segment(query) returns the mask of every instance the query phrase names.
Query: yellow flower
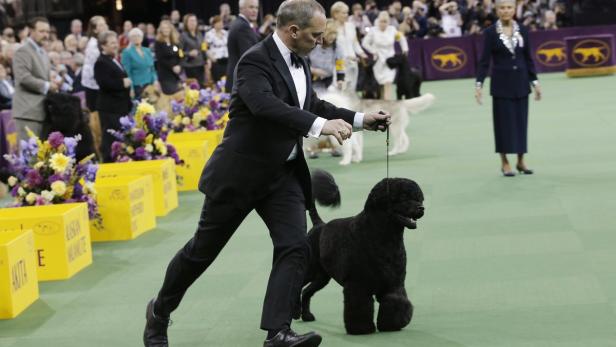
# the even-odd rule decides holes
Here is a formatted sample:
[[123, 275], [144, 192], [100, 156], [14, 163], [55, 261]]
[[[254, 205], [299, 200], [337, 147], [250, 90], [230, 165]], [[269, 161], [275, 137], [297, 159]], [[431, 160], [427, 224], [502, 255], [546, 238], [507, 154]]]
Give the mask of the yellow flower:
[[67, 189], [66, 185], [64, 182], [60, 181], [56, 181], [51, 184], [51, 189], [56, 195], [61, 196], [65, 194]]
[[51, 202], [55, 196], [54, 192], [48, 191], [49, 190], [45, 190], [41, 192], [41, 195], [46, 201]]
[[153, 151], [153, 147], [152, 144], [147, 144], [145, 147], [145, 149], [146, 151], [151, 153]]
[[229, 120], [229, 113], [227, 112], [226, 111], [225, 115], [216, 121], [216, 125], [221, 126], [225, 126], [226, 124]]
[[51, 145], [47, 142], [43, 142], [45, 143], [40, 144], [38, 154], [37, 156], [38, 160], [45, 160], [48, 156], [51, 151]]
[[135, 151], [133, 147], [132, 146], [128, 146], [126, 149], [128, 154], [133, 154]]
[[43, 167], [45, 163], [42, 161], [40, 161], [36, 163], [33, 167], [33, 168], [38, 170], [39, 169]]
[[36, 193], [30, 192], [32, 193], [28, 193], [25, 199], [29, 204], [33, 204], [38, 196]]
[[136, 111], [136, 115], [140, 115], [141, 116], [149, 114], [154, 114], [156, 111], [153, 105], [150, 104], [144, 101], [142, 101], [137, 107]]
[[189, 125], [191, 121], [189, 117], [184, 117], [182, 120], [182, 124], [187, 125]]
[[53, 169], [57, 172], [64, 172], [69, 167], [71, 159], [63, 154], [59, 153], [54, 153], [49, 160], [51, 168]]
[[18, 190], [18, 194], [21, 198], [22, 197], [26, 195], [26, 191], [22, 188], [24, 187], [19, 187]]
[[176, 125], [176, 127], [180, 125], [182, 120], [182, 117], [180, 115], [176, 115], [178, 116], [175, 116], [172, 122], [175, 127]]
[[16, 177], [12, 176], [11, 175], [8, 179], [8, 180], [7, 184], [8, 182], [9, 187], [12, 187], [16, 185], [18, 181], [18, 179]]
[[186, 106], [191, 107], [197, 104], [199, 97], [199, 90], [187, 89], [185, 93], [185, 97], [184, 102]]
[[167, 154], [167, 150], [165, 142], [160, 139], [156, 139], [154, 142], [154, 144], [156, 148], [162, 155], [166, 155]]
[[153, 134], [150, 134], [146, 136], [145, 141], [146, 144], [152, 144], [153, 142]]

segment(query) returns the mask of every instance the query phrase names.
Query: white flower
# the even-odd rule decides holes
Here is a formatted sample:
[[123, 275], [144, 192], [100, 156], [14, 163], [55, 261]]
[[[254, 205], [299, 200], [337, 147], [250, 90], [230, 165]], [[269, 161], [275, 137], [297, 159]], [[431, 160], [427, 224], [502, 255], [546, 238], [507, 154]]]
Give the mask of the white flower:
[[85, 183], [85, 187], [88, 193], [92, 195], [95, 195], [97, 193], [93, 182], [89, 182], [89, 181]]
[[66, 184], [62, 181], [56, 181], [51, 184], [51, 188], [54, 193], [59, 196], [61, 196], [65, 194], [67, 189]]
[[147, 144], [145, 147], [145, 149], [146, 151], [151, 153], [153, 151], [153, 147], [152, 144]]
[[51, 202], [55, 196], [55, 193], [51, 191], [45, 190], [41, 192], [41, 196], [47, 201]]
[[29, 204], [33, 204], [36, 201], [37, 195], [36, 193], [31, 192], [29, 193], [28, 193], [25, 199]]
[[18, 190], [18, 195], [22, 197], [26, 195], [26, 191], [22, 188], [24, 187], [19, 187]]
[[16, 177], [12, 176], [11, 175], [8, 179], [8, 183], [9, 187], [12, 187], [16, 185], [18, 180], [17, 179]]

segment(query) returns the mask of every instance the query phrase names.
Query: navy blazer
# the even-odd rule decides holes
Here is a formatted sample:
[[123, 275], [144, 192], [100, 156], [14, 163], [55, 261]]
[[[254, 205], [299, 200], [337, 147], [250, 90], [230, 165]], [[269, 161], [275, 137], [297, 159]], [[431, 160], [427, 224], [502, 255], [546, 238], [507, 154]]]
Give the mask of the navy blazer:
[[537, 79], [536, 71], [533, 60], [531, 56], [528, 32], [524, 27], [520, 26], [520, 33], [523, 39], [523, 46], [518, 45], [515, 50], [515, 56], [511, 53], [500, 39], [495, 24], [484, 30], [484, 48], [478, 65], [477, 82], [484, 82], [489, 70], [490, 64], [490, 60], [492, 60], [492, 68], [490, 88], [491, 95], [495, 97], [506, 98], [518, 98], [528, 96], [531, 92], [531, 83]]
[[309, 65], [302, 59], [307, 85], [307, 92], [303, 109], [299, 107], [299, 101], [291, 74], [272, 36], [249, 49], [239, 61], [235, 73], [236, 82], [233, 87], [230, 105], [229, 121], [225, 130], [222, 142], [215, 150], [204, 168], [198, 188], [209, 197], [221, 201], [227, 201], [239, 206], [247, 204], [265, 196], [271, 184], [282, 174], [286, 161], [294, 146], [298, 146], [296, 173], [301, 183], [308, 206], [312, 205], [310, 176], [302, 150], [302, 139], [308, 132], [317, 116], [329, 119], [340, 118], [353, 125], [355, 112], [337, 107], [318, 98], [312, 89]]

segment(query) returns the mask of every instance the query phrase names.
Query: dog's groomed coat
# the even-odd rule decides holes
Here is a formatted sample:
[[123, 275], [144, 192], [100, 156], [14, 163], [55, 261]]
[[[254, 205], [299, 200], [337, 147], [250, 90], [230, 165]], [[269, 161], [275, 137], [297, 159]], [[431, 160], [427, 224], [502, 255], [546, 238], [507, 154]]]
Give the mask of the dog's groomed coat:
[[[296, 319], [300, 316], [305, 322], [316, 319], [310, 311], [310, 301], [315, 292], [325, 287], [332, 278], [344, 287], [344, 320], [347, 334], [366, 334], [373, 333], [377, 327], [379, 331], [397, 331], [408, 325], [412, 319], [413, 307], [404, 288], [406, 269], [406, 253], [403, 241], [404, 228], [415, 229], [417, 220], [423, 216], [424, 212], [422, 191], [415, 181], [403, 178], [382, 179], [374, 186], [369, 195], [362, 212], [353, 217], [332, 220], [328, 223], [323, 223], [315, 209], [309, 212], [314, 225], [308, 235], [312, 251], [311, 261], [306, 273], [301, 300], [301, 312], [296, 312]], [[325, 191], [323, 175], [329, 175], [331, 188], [338, 190], [330, 175], [321, 171], [313, 173], [313, 184], [316, 190]], [[374, 297], [379, 303], [376, 328], [374, 322]], [[319, 193], [315, 191], [315, 196], [319, 201]]]

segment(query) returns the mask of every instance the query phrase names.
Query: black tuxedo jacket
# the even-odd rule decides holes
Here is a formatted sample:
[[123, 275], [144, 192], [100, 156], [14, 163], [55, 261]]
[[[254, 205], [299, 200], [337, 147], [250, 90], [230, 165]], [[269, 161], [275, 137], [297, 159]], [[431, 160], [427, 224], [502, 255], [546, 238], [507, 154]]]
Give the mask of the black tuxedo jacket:
[[249, 22], [245, 19], [239, 16], [231, 23], [228, 33], [227, 45], [228, 53], [226, 90], [230, 92], [233, 85], [235, 67], [241, 56], [252, 46], [259, 42], [260, 37], [250, 26]]
[[286, 161], [294, 146], [297, 145], [297, 174], [302, 185], [308, 207], [312, 204], [312, 198], [309, 172], [302, 150], [302, 137], [307, 134], [317, 116], [329, 119], [342, 119], [353, 125], [355, 112], [337, 107], [318, 98], [312, 89], [309, 66], [303, 60], [303, 65], [307, 83], [307, 94], [303, 109], [299, 109], [299, 103], [293, 80], [286, 64], [272, 37], [268, 38], [254, 46], [240, 59], [235, 73], [236, 81], [231, 95], [230, 112], [230, 120], [227, 125], [222, 142], [215, 150], [205, 167], [200, 180], [199, 189], [208, 196], [216, 200], [229, 201], [239, 206], [246, 205], [268, 194], [277, 178], [283, 174]]
[[99, 86], [99, 92], [97, 98], [97, 110], [102, 112], [125, 115], [130, 112], [132, 105], [130, 97], [130, 88], [125, 88], [123, 84], [123, 78], [127, 77], [126, 72], [115, 63], [112, 57], [101, 54], [94, 65], [94, 76], [96, 81]]

